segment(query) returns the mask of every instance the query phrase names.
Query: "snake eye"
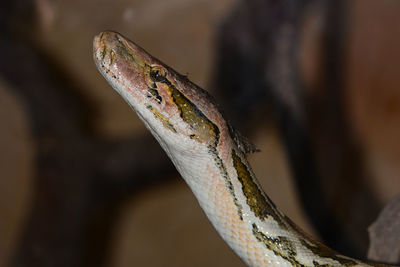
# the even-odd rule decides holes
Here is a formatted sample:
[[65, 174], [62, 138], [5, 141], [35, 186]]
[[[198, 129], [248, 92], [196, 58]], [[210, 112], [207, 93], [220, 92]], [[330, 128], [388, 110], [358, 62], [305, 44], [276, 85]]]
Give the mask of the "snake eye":
[[152, 67], [151, 72], [150, 70], [150, 75], [151, 79], [155, 82], [161, 82], [165, 80], [165, 70], [163, 68], [156, 66], [157, 67]]

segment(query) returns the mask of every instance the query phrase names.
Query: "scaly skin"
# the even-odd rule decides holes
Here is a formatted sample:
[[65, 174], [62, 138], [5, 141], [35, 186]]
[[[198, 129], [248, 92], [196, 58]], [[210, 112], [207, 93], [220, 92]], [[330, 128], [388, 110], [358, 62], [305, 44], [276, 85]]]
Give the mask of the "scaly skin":
[[166, 152], [195, 195], [207, 216], [222, 237], [243, 261], [249, 266], [388, 266], [364, 262], [343, 256], [311, 238], [301, 230], [288, 218], [280, 212], [260, 187], [246, 159], [245, 153], [252, 151], [253, 147], [231, 128], [218, 110], [214, 102], [208, 93], [188, 80], [186, 76], [181, 75], [117, 33], [113, 32], [103, 32], [94, 38], [94, 60], [99, 70], [114, 89], [119, 93], [138, 115]]

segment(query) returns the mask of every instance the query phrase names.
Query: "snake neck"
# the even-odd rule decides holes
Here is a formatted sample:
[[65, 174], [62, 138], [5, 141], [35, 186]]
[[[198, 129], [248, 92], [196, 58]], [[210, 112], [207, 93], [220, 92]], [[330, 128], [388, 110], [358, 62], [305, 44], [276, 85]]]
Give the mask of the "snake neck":
[[281, 213], [260, 187], [244, 153], [237, 148], [234, 141], [230, 140], [222, 147], [209, 146], [200, 150], [194, 155], [190, 157], [177, 153], [170, 156], [181, 175], [190, 187], [208, 218], [224, 240], [248, 266], [374, 266], [341, 255], [311, 238], [300, 229], [287, 217]]

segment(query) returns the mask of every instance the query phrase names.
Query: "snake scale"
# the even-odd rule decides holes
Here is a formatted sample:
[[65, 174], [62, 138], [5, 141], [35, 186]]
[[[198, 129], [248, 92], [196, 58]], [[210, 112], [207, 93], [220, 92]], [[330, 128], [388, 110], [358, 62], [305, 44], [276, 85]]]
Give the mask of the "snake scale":
[[207, 92], [188, 80], [186, 76], [180, 74], [150, 55], [146, 51], [116, 32], [107, 31], [99, 34], [94, 40], [94, 60], [100, 72], [114, 89], [118, 92], [137, 114], [158, 141], [193, 192], [206, 215], [223, 239], [248, 266], [390, 266], [382, 264], [362, 261], [341, 255], [315, 240], [305, 233], [277, 208], [261, 188], [246, 158], [246, 154], [256, 149], [231, 127], [221, 114], [212, 98]]

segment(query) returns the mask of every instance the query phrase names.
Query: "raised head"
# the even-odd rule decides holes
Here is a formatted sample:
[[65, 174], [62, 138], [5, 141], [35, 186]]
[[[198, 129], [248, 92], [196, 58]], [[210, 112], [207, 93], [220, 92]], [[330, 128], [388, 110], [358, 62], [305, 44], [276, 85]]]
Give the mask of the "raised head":
[[129, 104], [133, 108], [159, 141], [165, 142], [166, 145], [180, 142], [179, 147], [185, 150], [201, 145], [206, 147], [218, 145], [222, 135], [229, 131], [225, 121], [218, 111], [212, 99], [205, 91], [188, 80], [187, 77], [178, 73], [150, 55], [141, 48], [117, 33], [108, 31], [97, 35], [94, 40], [94, 59], [99, 70], [112, 86]]

